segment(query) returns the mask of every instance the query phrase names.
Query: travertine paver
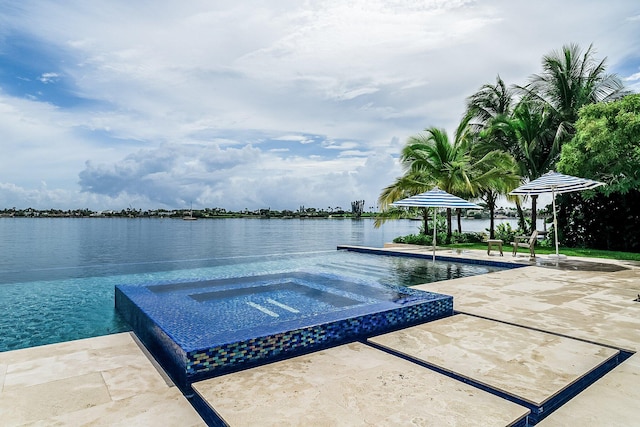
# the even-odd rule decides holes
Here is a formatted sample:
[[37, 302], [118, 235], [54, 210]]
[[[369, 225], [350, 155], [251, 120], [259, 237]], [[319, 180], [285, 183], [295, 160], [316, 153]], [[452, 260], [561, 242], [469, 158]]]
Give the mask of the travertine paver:
[[102, 425], [107, 426], [122, 425], [205, 426], [204, 422], [178, 389], [166, 380], [153, 365], [129, 333], [113, 335], [0, 353], [0, 422], [1, 426], [40, 425]]
[[576, 398], [567, 403], [538, 425], [542, 427], [588, 426], [627, 427], [640, 425], [640, 354], [636, 354], [585, 390]]
[[[580, 270], [546, 268], [533, 266], [486, 275], [421, 285], [419, 288], [454, 296], [454, 310], [577, 338], [634, 352], [640, 351], [640, 302], [634, 301], [640, 293], [640, 265], [633, 262], [595, 259], [591, 260], [580, 259], [580, 263], [590, 262], [625, 267], [618, 271], [597, 271], [597, 267]], [[542, 421], [539, 426], [565, 426], [569, 425], [602, 426], [640, 426], [640, 361], [635, 354]], [[468, 251], [463, 254], [455, 254], [444, 251], [446, 255], [480, 259], [490, 259], [481, 251]]]
[[230, 425], [245, 426], [257, 425], [264, 426], [365, 426], [413, 425], [426, 426], [507, 426], [523, 418], [530, 411], [523, 407], [361, 343], [354, 343], [195, 383], [194, 388]]
[[531, 266], [492, 274], [421, 285], [417, 288], [454, 296], [454, 310], [457, 311], [573, 337], [634, 352], [640, 350], [640, 303], [633, 301], [640, 292], [640, 267], [614, 272], [563, 271], [554, 269]]
[[432, 322], [374, 337], [368, 341], [463, 377], [524, 400], [539, 407], [579, 379], [617, 355], [620, 351], [605, 347], [485, 319], [460, 314]]

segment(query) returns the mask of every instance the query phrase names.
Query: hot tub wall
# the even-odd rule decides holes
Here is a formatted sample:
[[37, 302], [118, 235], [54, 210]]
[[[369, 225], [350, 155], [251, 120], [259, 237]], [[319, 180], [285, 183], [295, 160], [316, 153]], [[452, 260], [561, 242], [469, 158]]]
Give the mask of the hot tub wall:
[[331, 322], [271, 335], [188, 352], [186, 366], [188, 382], [197, 381], [201, 379], [278, 359], [284, 356], [289, 357], [371, 336], [398, 328], [410, 326], [448, 316], [453, 315], [453, 297], [443, 296], [436, 299], [381, 312]]
[[[392, 308], [375, 311], [370, 307], [362, 308], [367, 311], [348, 318], [327, 320], [312, 324], [307, 323], [283, 332], [276, 332], [253, 336], [242, 339], [234, 339], [194, 348], [182, 348], [133, 300], [126, 293], [123, 289], [116, 287], [115, 307], [129, 323], [136, 334], [181, 389], [188, 391], [190, 383], [222, 374], [301, 354], [360, 339], [448, 316], [453, 315], [453, 297], [414, 290], [404, 290], [410, 295]], [[429, 294], [427, 298], [421, 298], [422, 294]]]
[[182, 389], [187, 388], [187, 378], [186, 371], [187, 357], [185, 351], [178, 346], [157, 324], [124, 293], [116, 285], [115, 292], [115, 308], [124, 318], [129, 324], [137, 336], [158, 362], [162, 365], [166, 372], [176, 384]]

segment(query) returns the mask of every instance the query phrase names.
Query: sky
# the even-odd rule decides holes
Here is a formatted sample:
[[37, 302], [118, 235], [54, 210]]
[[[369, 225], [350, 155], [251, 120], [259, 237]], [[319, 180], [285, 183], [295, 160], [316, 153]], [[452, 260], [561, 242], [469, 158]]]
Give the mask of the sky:
[[380, 191], [404, 173], [397, 158], [406, 139], [434, 125], [452, 134], [464, 113], [466, 98], [500, 75], [507, 84], [526, 84], [531, 75], [540, 72], [542, 56], [573, 42], [585, 49], [593, 43], [596, 59], [607, 58], [607, 71], [618, 75], [632, 92], [640, 92], [640, 3], [636, 1], [541, 0], [537, 2], [498, 0], [387, 0], [260, 1], [70, 0], [0, 0], [0, 208], [73, 209], [175, 209], [217, 207], [234, 210], [319, 208], [350, 208], [352, 200], [365, 200], [365, 209], [376, 208]]

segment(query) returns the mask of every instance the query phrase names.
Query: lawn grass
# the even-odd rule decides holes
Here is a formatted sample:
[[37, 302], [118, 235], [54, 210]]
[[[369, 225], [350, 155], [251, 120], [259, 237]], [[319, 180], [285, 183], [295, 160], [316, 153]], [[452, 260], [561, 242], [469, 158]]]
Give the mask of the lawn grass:
[[[567, 256], [578, 257], [583, 257], [600, 258], [621, 260], [640, 261], [640, 253], [614, 251], [596, 250], [597, 249], [568, 248], [560, 246], [559, 251], [560, 253]], [[446, 247], [485, 250], [488, 248], [486, 243], [464, 243], [462, 244], [442, 245]], [[546, 255], [547, 254], [555, 254], [555, 247], [543, 246], [539, 246], [537, 245], [535, 249], [536, 254]], [[503, 244], [503, 251], [507, 252], [511, 252], [512, 246], [508, 244]]]

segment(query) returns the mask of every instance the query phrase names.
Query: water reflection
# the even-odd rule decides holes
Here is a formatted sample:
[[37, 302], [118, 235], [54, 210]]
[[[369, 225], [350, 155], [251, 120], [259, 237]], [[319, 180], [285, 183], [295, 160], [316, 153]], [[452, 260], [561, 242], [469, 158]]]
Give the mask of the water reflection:
[[391, 257], [386, 262], [387, 275], [379, 280], [383, 283], [394, 284], [404, 286], [412, 286], [439, 281], [472, 276], [502, 270], [502, 268], [471, 264], [463, 264], [440, 261], [433, 262], [432, 260], [411, 258]]

